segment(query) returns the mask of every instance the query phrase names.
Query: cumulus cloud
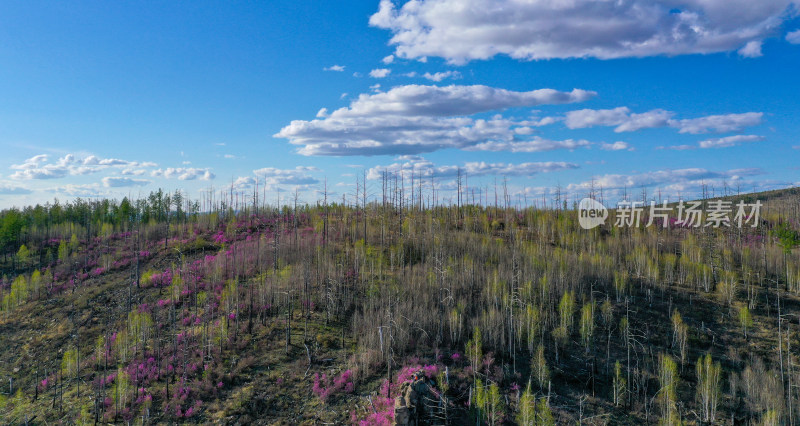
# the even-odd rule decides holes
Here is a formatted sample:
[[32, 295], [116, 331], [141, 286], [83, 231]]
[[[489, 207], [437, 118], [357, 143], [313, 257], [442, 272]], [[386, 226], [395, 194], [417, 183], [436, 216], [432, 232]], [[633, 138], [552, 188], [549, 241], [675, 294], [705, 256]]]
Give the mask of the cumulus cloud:
[[32, 191], [26, 188], [14, 185], [10, 183], [0, 182], [0, 195], [24, 195], [32, 193]]
[[741, 143], [761, 141], [764, 140], [764, 136], [752, 135], [734, 135], [725, 137], [705, 140], [699, 142], [699, 148], [719, 148], [736, 146]]
[[601, 110], [585, 109], [568, 112], [565, 118], [565, 125], [570, 129], [598, 126], [616, 126], [614, 132], [627, 132], [650, 128], [662, 127], [667, 125], [673, 113], [660, 109], [656, 109], [642, 113], [631, 113], [630, 109], [626, 107], [617, 107], [619, 108]]
[[345, 70], [345, 66], [339, 65], [334, 64], [334, 65], [327, 67], [323, 68], [324, 71], [329, 71], [342, 72]]
[[569, 169], [575, 169], [580, 167], [576, 164], [564, 162], [534, 162], [514, 164], [508, 163], [467, 162], [460, 166], [452, 165], [437, 166], [423, 158], [416, 158], [402, 163], [396, 163], [386, 166], [378, 166], [370, 168], [367, 173], [367, 178], [372, 180], [379, 179], [386, 173], [393, 174], [401, 173], [419, 175], [425, 177], [437, 177], [444, 178], [457, 176], [459, 172], [472, 177], [489, 175], [510, 176], [531, 176], [537, 174]]
[[443, 80], [448, 78], [457, 79], [461, 79], [461, 73], [457, 71], [450, 70], [450, 71], [441, 72], [437, 72], [432, 74], [429, 72], [423, 73], [422, 77], [428, 80], [439, 82]]
[[80, 159], [71, 153], [59, 158], [54, 162], [49, 162], [49, 157], [43, 154], [27, 159], [23, 163], [12, 165], [10, 169], [18, 170], [9, 177], [19, 180], [57, 179], [71, 175], [75, 176], [96, 173], [107, 169], [119, 167], [155, 167], [156, 163], [148, 162], [139, 162], [110, 158], [99, 158], [93, 155]]
[[470, 147], [465, 148], [465, 150], [476, 151], [498, 151], [521, 152], [529, 153], [534, 152], [541, 152], [565, 149], [572, 150], [579, 148], [587, 148], [593, 144], [586, 140], [576, 140], [572, 139], [560, 140], [552, 140], [543, 138], [535, 135], [532, 139], [521, 141], [491, 141], [480, 143]]
[[634, 150], [627, 142], [621, 141], [617, 141], [613, 143], [603, 143], [600, 145], [600, 149], [609, 151], [630, 150]]
[[670, 126], [679, 129], [680, 133], [696, 134], [713, 132], [722, 133], [726, 132], [739, 131], [743, 128], [760, 124], [763, 116], [762, 112], [752, 112], [736, 114], [713, 115], [690, 119], [673, 120], [674, 113], [660, 109], [656, 109], [642, 113], [632, 113], [628, 107], [616, 107], [618, 108], [601, 110], [587, 109], [577, 110], [566, 113], [564, 120], [567, 127], [571, 129], [599, 126], [616, 126], [614, 132], [627, 132], [650, 128], [654, 128]]
[[764, 174], [762, 170], [757, 168], [737, 169], [725, 171], [713, 171], [703, 168], [687, 168], [683, 169], [674, 169], [660, 170], [628, 175], [618, 174], [608, 174], [577, 184], [568, 184], [567, 189], [573, 191], [590, 189], [591, 187], [609, 189], [632, 188], [662, 186], [666, 189], [684, 188], [712, 182], [716, 180], [735, 181], [748, 177]]
[[584, 101], [595, 96], [595, 92], [577, 89], [567, 92], [547, 89], [519, 92], [483, 86], [446, 86], [406, 85], [396, 87], [386, 92], [362, 94], [347, 107], [338, 109], [325, 116], [311, 121], [294, 120], [273, 137], [289, 139], [290, 143], [301, 146], [298, 152], [304, 155], [351, 155], [418, 154], [446, 148], [466, 148], [487, 142], [515, 142], [519, 136], [514, 129], [529, 126], [530, 122], [509, 120], [497, 115], [487, 119], [468, 116], [515, 107], [527, 107], [546, 104], [561, 104]]
[[683, 145], [667, 146], [659, 146], [654, 149], [661, 150], [675, 150], [679, 151], [688, 150], [692, 150], [697, 149], [697, 146], [685, 144], [681, 144]]
[[126, 168], [121, 171], [122, 176], [123, 175], [136, 176], [141, 176], [145, 174], [146, 170], [142, 169], [138, 169]]
[[762, 42], [759, 40], [755, 40], [748, 42], [745, 46], [738, 50], [739, 55], [748, 58], [753, 58], [762, 56]]
[[389, 55], [385, 57], [382, 60], [383, 63], [388, 65], [389, 64], [393, 63], [394, 59], [394, 57], [393, 55]]
[[204, 180], [213, 180], [216, 176], [207, 168], [167, 168], [165, 169], [159, 169], [151, 171], [151, 176], [155, 177], [174, 178], [181, 180], [193, 180], [197, 179]]
[[514, 0], [426, 0], [407, 2], [399, 7], [391, 0], [381, 0], [377, 12], [370, 17], [370, 25], [391, 31], [392, 35], [389, 43], [395, 46], [395, 57], [423, 60], [429, 56], [442, 57], [455, 64], [505, 55], [521, 60], [593, 57], [603, 59], [665, 55], [702, 54], [742, 50], [742, 55], [751, 55], [765, 38], [776, 35], [784, 21], [796, 15], [797, 0], [694, 0], [679, 2], [672, 0], [639, 0], [617, 1], [574, 0], [565, 2]]
[[391, 70], [389, 69], [384, 68], [380, 68], [378, 69], [374, 69], [370, 71], [369, 75], [373, 78], [384, 78], [388, 76], [391, 72]]
[[753, 126], [761, 124], [763, 113], [759, 112], [749, 112], [740, 114], [713, 115], [692, 119], [687, 119], [672, 121], [671, 125], [678, 128], [680, 133], [699, 134], [713, 132], [723, 133], [739, 131], [746, 127]]
[[319, 171], [319, 168], [308, 166], [299, 166], [292, 169], [282, 169], [269, 167], [253, 170], [253, 176], [238, 177], [233, 183], [234, 188], [241, 190], [252, 188], [257, 184], [263, 188], [267, 188], [271, 190], [279, 190], [278, 185], [288, 185], [299, 189], [306, 190], [312, 186], [321, 182], [308, 173]]
[[800, 30], [796, 30], [788, 33], [787, 32], [786, 39], [789, 43], [796, 44], [800, 44]]
[[320, 171], [316, 168], [307, 166], [299, 166], [293, 169], [281, 169], [269, 167], [259, 169], [252, 171], [256, 176], [264, 180], [267, 184], [272, 185], [278, 184], [285, 185], [306, 185], [319, 183], [319, 180], [311, 176], [308, 172], [316, 171]]
[[103, 186], [108, 188], [115, 187], [145, 186], [151, 182], [149, 180], [141, 179], [136, 179], [124, 177], [104, 177], [102, 180]]
[[59, 194], [65, 194], [69, 196], [80, 197], [98, 197], [104, 195], [104, 193], [98, 184], [69, 184], [52, 188], [49, 191]]

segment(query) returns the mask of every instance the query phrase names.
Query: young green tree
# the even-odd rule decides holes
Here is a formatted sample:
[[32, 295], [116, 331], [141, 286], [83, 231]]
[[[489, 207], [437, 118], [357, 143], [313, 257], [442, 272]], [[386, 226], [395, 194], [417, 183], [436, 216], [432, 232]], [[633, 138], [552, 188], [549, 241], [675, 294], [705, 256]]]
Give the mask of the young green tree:
[[748, 330], [753, 327], [753, 322], [751, 314], [749, 309], [746, 305], [742, 305], [738, 311], [738, 316], [741, 327], [742, 327], [745, 339], [747, 339], [748, 335]]
[[587, 303], [581, 308], [580, 331], [582, 342], [586, 349], [587, 353], [589, 351], [595, 327], [594, 317], [595, 303], [592, 301]]
[[681, 364], [682, 368], [685, 361], [688, 349], [688, 325], [686, 325], [678, 311], [675, 309], [671, 318], [673, 329], [673, 338], [672, 345], [677, 349], [680, 356]]
[[478, 373], [483, 360], [482, 345], [482, 338], [480, 329], [475, 326], [473, 333], [473, 338], [469, 340], [466, 346], [466, 355], [470, 363], [474, 378]]
[[539, 399], [539, 401], [536, 412], [537, 415], [538, 425], [543, 426], [555, 426], [555, 420], [547, 400], [548, 399], [544, 397]]
[[721, 389], [720, 385], [721, 377], [721, 367], [719, 362], [714, 363], [710, 354], [706, 354], [698, 359], [696, 369], [698, 382], [697, 387], [697, 397], [700, 408], [701, 417], [703, 421], [712, 424], [716, 421], [717, 409], [720, 397]]
[[531, 373], [534, 380], [538, 385], [540, 389], [545, 389], [550, 379], [550, 371], [547, 364], [544, 352], [544, 347], [541, 343], [537, 349], [531, 363]]
[[487, 414], [489, 422], [492, 426], [497, 425], [502, 423], [505, 413], [505, 406], [503, 397], [497, 384], [493, 382], [489, 387], [488, 396], [488, 410]]
[[518, 405], [518, 410], [516, 418], [517, 423], [521, 426], [536, 426], [536, 398], [534, 394], [531, 390], [531, 382], [529, 381], [527, 386], [520, 398]]
[[677, 389], [679, 380], [677, 366], [671, 356], [661, 353], [658, 358], [658, 379], [660, 387], [657, 393], [657, 397], [661, 410], [661, 418], [659, 423], [664, 425], [671, 426], [680, 424], [680, 420], [677, 412]]
[[627, 390], [627, 382], [623, 375], [621, 363], [618, 361], [616, 361], [614, 367], [613, 390], [613, 402], [615, 406], [619, 406], [623, 401], [625, 397]]
[[28, 265], [31, 254], [30, 251], [25, 244], [22, 244], [16, 254], [17, 260], [19, 264], [24, 270]]

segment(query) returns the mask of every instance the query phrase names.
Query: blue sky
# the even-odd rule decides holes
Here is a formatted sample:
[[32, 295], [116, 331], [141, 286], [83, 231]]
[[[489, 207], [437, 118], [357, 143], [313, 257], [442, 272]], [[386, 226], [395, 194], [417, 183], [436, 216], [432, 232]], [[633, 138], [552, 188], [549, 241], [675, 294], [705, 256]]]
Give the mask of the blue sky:
[[563, 7], [515, 0], [429, 0], [410, 2], [387, 1], [291, 2], [3, 2], [0, 9], [0, 208], [79, 197], [136, 197], [158, 188], [184, 190], [193, 198], [212, 187], [251, 192], [256, 180], [272, 194], [298, 191], [304, 201], [315, 202], [326, 178], [332, 198], [353, 193], [356, 177], [366, 173], [371, 194], [379, 195], [381, 171], [432, 176], [444, 200], [451, 196], [456, 169], [465, 170], [469, 186], [482, 189], [506, 178], [514, 199], [551, 199], [557, 185], [573, 199], [585, 196], [592, 181], [612, 200], [626, 191], [673, 197], [695, 197], [704, 183], [719, 193], [725, 185], [747, 191], [798, 185], [800, 93], [800, 20], [796, 1], [709, 0], [604, 2], [577, 0]]

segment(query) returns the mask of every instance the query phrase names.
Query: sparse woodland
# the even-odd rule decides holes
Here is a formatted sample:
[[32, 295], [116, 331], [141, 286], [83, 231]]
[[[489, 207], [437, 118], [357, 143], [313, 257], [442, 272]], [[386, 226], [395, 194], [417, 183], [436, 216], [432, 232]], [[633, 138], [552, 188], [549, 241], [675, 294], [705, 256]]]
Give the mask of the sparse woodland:
[[140, 200], [72, 201], [0, 212], [0, 424], [174, 423], [392, 424], [394, 398], [401, 384], [421, 369], [435, 385], [435, 395], [424, 409], [426, 424], [546, 425], [551, 424], [800, 424], [800, 190], [794, 189], [729, 198], [764, 201], [758, 227], [660, 227], [580, 229], [571, 200], [512, 200], [501, 191], [481, 198], [459, 187], [452, 201], [441, 201], [429, 183], [388, 176], [336, 201], [325, 195], [313, 205], [299, 203], [297, 196], [221, 191], [193, 201], [178, 193], [155, 192]]

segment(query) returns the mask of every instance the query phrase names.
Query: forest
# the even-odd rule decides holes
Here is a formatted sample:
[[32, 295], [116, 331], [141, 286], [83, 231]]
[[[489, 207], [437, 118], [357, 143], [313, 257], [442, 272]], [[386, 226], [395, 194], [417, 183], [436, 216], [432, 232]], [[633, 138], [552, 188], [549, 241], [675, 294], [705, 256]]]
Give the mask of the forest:
[[364, 185], [337, 201], [325, 193], [313, 204], [299, 202], [297, 195], [218, 191], [193, 200], [180, 192], [157, 191], [141, 199], [71, 201], [2, 210], [0, 225], [0, 424], [165, 424], [170, 423], [399, 425], [395, 407], [408, 383], [419, 378], [428, 386], [413, 410], [420, 425], [678, 424], [800, 425], [800, 188], [725, 196], [725, 201], [763, 202], [759, 218], [746, 226], [647, 226], [647, 210], [640, 226], [618, 228], [612, 221], [593, 229], [581, 229], [573, 199], [513, 200], [504, 190], [477, 200], [459, 186], [453, 200], [445, 200], [419, 180], [410, 184], [384, 175], [375, 195]]

